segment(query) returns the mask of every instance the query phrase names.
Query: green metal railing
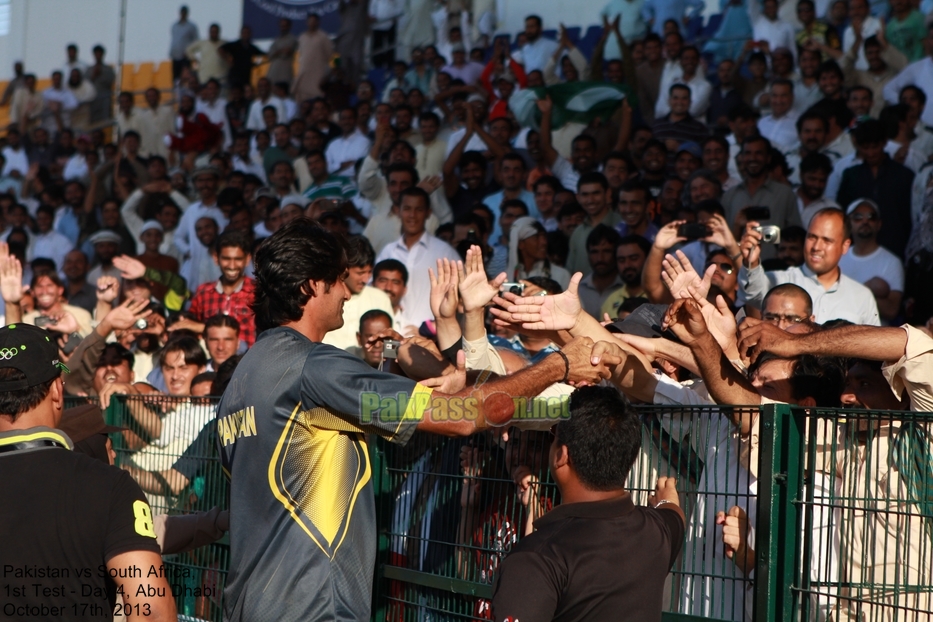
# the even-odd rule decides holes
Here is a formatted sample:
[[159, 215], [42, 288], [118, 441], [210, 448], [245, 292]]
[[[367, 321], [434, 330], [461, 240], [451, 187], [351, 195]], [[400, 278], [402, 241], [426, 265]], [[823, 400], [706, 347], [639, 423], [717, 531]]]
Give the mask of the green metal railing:
[[[675, 476], [688, 523], [684, 547], [664, 588], [664, 621], [737, 620], [783, 621], [808, 620], [910, 621], [930, 619], [933, 568], [933, 414], [813, 410], [773, 405], [749, 410], [759, 419], [753, 442], [742, 442], [733, 431], [734, 408], [637, 407], [643, 422], [642, 449], [627, 483], [636, 503], [644, 503], [659, 475]], [[531, 528], [533, 520], [561, 502], [547, 471], [548, 432], [520, 432], [502, 447], [485, 434], [456, 440], [418, 433], [403, 448], [375, 439], [370, 443], [378, 524], [378, 557], [374, 575], [373, 620], [380, 622], [489, 619], [497, 569], [505, 555]], [[132, 431], [114, 439], [118, 465], [128, 467], [148, 492], [154, 514], [176, 514], [227, 506], [227, 494], [211, 425], [215, 400], [120, 396], [106, 412], [107, 421]], [[188, 619], [221, 620], [223, 587], [230, 556], [227, 538], [190, 553], [168, 556], [165, 561], [188, 574], [177, 594], [178, 611]], [[755, 549], [754, 572], [747, 576], [723, 552], [721, 527], [715, 526], [715, 513], [739, 505], [755, 527], [748, 544]], [[169, 491], [173, 465], [192, 476]], [[513, 478], [518, 474], [530, 479], [527, 495], [519, 495]], [[145, 423], [153, 413], [165, 425], [156, 437]], [[155, 486], [143, 468], [157, 469], [166, 486]], [[185, 467], [176, 462], [184, 453]]]
[[[214, 411], [218, 400], [210, 398], [178, 398], [158, 396], [115, 396], [105, 414], [106, 423], [129, 428], [121, 435], [112, 435], [117, 465], [128, 470], [140, 483], [147, 495], [154, 517], [161, 514], [174, 515], [228, 507], [227, 485], [222, 470], [215, 440]], [[229, 564], [229, 540], [225, 535], [221, 540], [189, 552], [163, 556], [181, 620], [222, 620], [223, 588]], [[176, 470], [189, 474], [177, 490], [172, 487], [178, 480]], [[151, 428], [151, 423], [157, 419], [162, 427], [157, 435]], [[184, 457], [188, 468], [178, 467], [178, 461]]]

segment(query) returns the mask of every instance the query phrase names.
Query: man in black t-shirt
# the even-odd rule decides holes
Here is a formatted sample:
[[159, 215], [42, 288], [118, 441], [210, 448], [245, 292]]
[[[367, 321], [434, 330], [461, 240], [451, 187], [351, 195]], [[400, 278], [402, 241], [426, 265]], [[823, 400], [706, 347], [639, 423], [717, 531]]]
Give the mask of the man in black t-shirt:
[[493, 601], [493, 614], [496, 621], [547, 622], [613, 622], [619, 619], [660, 622], [661, 618], [663, 583], [683, 544], [685, 521], [673, 478], [660, 477], [649, 507], [635, 506], [624, 484], [641, 447], [641, 420], [615, 387], [586, 387], [576, 390], [570, 398], [570, 417], [558, 422], [549, 452], [549, 469], [561, 493], [561, 504], [534, 522], [535, 532], [523, 538], [503, 561]]
[[487, 428], [487, 421], [506, 423], [514, 411], [512, 396], [535, 396], [556, 381], [599, 381], [606, 369], [591, 364], [592, 341], [575, 341], [533, 366], [477, 387], [466, 385], [464, 367], [440, 381], [422, 383], [376, 370], [359, 358], [320, 342], [326, 333], [343, 325], [342, 308], [351, 295], [344, 284], [348, 264], [344, 246], [336, 237], [302, 217], [279, 229], [258, 248], [255, 261], [255, 315], [260, 337], [242, 359], [218, 407], [218, 434], [224, 466], [230, 476], [230, 568], [225, 591], [225, 620], [254, 622], [296, 620], [369, 620], [377, 529], [366, 434], [373, 434], [404, 444], [416, 430], [463, 437]]
[[[5, 586], [0, 595], [0, 611], [9, 619], [111, 620], [120, 615], [151, 621], [176, 620], [175, 603], [153, 530], [151, 511], [140, 488], [125, 472], [73, 451], [70, 438], [55, 428], [61, 420], [64, 394], [57, 344], [47, 331], [30, 325], [16, 324], [0, 329], [0, 474], [0, 577]], [[115, 593], [122, 595], [122, 602], [115, 607]]]

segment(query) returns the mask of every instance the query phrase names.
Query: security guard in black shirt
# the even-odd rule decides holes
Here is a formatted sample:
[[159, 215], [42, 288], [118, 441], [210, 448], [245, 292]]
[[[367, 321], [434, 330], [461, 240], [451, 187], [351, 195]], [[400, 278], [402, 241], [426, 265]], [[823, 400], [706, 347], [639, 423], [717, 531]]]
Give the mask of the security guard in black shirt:
[[139, 487], [124, 471], [72, 451], [72, 441], [56, 427], [61, 419], [64, 395], [61, 374], [67, 369], [60, 363], [56, 341], [43, 329], [23, 323], [0, 328], [0, 474], [0, 576], [5, 587], [0, 592], [0, 611], [8, 619], [83, 620], [109, 621], [120, 615], [149, 621], [176, 620], [176, 606], [153, 530], [151, 511]]

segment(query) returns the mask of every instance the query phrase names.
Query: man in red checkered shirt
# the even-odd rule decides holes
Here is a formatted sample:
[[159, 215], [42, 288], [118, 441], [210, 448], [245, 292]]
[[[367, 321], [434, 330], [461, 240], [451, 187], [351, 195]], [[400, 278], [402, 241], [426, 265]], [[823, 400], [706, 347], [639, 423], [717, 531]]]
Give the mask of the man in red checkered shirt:
[[254, 315], [251, 307], [254, 296], [254, 282], [244, 274], [251, 259], [251, 242], [243, 232], [232, 231], [222, 234], [216, 244], [214, 259], [222, 271], [219, 281], [203, 284], [196, 290], [189, 310], [196, 321], [185, 327], [203, 333], [204, 328], [203, 324], [209, 318], [218, 314], [230, 315], [237, 319], [241, 328], [240, 335], [248, 347], [252, 346], [256, 338]]

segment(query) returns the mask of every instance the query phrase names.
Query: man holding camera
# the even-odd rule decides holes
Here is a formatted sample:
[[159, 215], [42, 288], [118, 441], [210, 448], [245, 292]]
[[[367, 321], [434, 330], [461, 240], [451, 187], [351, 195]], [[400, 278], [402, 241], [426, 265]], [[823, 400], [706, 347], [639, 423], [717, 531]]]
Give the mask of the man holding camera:
[[[767, 218], [746, 216], [744, 220], [758, 220], [760, 224], [773, 225], [784, 228], [794, 225], [801, 226], [800, 216], [795, 195], [790, 187], [769, 179], [769, 166], [772, 148], [768, 140], [756, 134], [745, 139], [738, 157], [740, 167], [744, 180], [724, 194], [722, 201], [728, 223], [735, 228], [737, 220], [741, 223], [740, 212], [745, 212], [756, 206], [767, 206], [769, 211]], [[770, 246], [764, 254], [766, 259], [776, 256]]]
[[845, 215], [840, 209], [826, 208], [816, 213], [810, 221], [804, 245], [804, 266], [766, 273], [761, 265], [761, 250], [762, 238], [761, 225], [756, 221], [748, 222], [740, 245], [743, 261], [739, 274], [740, 296], [750, 306], [760, 309], [766, 294], [773, 286], [785, 283], [792, 283], [804, 289], [812, 297], [815, 322], [820, 323], [835, 319], [845, 319], [857, 324], [880, 325], [878, 310], [874, 297], [869, 289], [843, 274], [839, 267], [840, 258], [850, 249], [850, 228]]

